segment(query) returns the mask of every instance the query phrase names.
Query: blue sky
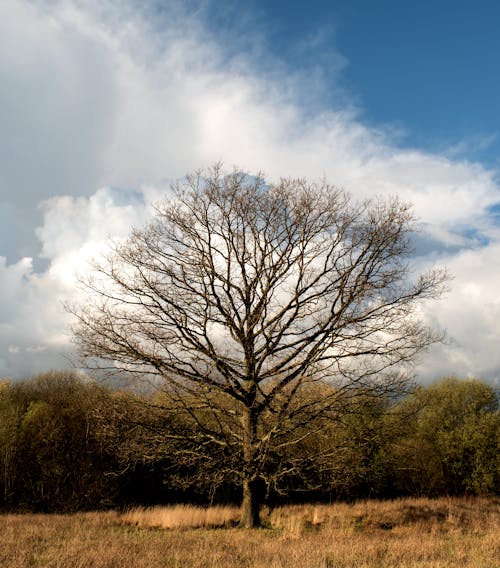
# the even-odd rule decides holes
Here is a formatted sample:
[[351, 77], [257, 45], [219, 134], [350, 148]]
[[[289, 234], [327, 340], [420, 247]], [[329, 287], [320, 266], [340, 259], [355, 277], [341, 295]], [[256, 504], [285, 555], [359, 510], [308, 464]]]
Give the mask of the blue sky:
[[[360, 108], [364, 120], [373, 125], [391, 125], [400, 132], [399, 144], [456, 153], [496, 166], [500, 166], [500, 113], [497, 108], [500, 97], [500, 4], [492, 0], [481, 0], [477, 2], [442, 0], [420, 2], [345, 0], [299, 2], [250, 0], [239, 4], [246, 14], [251, 13], [254, 25], [266, 30], [268, 48], [277, 58], [285, 60], [291, 68], [319, 63], [328, 78], [330, 54], [341, 54], [346, 60], [339, 79], [335, 68], [331, 95], [321, 99], [323, 104], [336, 105], [340, 88], [345, 89], [345, 96]], [[312, 38], [317, 38], [317, 45], [305, 49], [303, 44]], [[224, 9], [221, 1], [217, 11]], [[238, 18], [238, 9], [232, 16]]]
[[346, 0], [295, 2], [250, 0], [4, 0], [0, 1], [0, 331], [0, 376], [18, 377], [67, 365], [72, 355], [68, 316], [62, 308], [63, 301], [78, 301], [75, 274], [85, 270], [90, 256], [102, 254], [110, 237], [118, 239], [149, 218], [152, 203], [164, 196], [171, 181], [220, 159], [253, 173], [263, 170], [271, 181], [283, 176], [324, 177], [351, 192], [355, 199], [395, 195], [413, 203], [420, 225], [415, 271], [446, 265], [454, 277], [444, 300], [422, 309], [422, 315], [431, 326], [447, 330], [449, 341], [422, 357], [414, 371], [425, 382], [447, 374], [476, 375], [498, 383], [500, 376], [500, 301], [497, 296], [500, 285], [500, 123], [499, 112], [500, 4], [492, 1], [464, 2], [439, 1], [405, 2]]

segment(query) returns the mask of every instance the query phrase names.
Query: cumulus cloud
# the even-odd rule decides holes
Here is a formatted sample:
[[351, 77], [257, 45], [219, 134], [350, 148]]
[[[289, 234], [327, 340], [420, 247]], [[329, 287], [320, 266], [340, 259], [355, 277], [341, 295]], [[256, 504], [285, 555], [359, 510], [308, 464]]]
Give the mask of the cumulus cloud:
[[34, 369], [45, 369], [57, 366], [61, 367], [68, 363], [61, 359], [68, 350], [67, 319], [59, 301], [67, 294], [64, 285], [50, 274], [39, 276], [33, 270], [31, 259], [23, 258], [16, 263], [7, 266], [4, 257], [0, 257], [0, 288], [3, 292], [0, 296], [0, 376], [25, 376], [33, 373]]
[[[120, 238], [147, 219], [152, 204], [168, 188], [167, 180], [218, 160], [254, 172], [262, 170], [272, 179], [287, 176], [323, 177], [351, 191], [357, 198], [397, 194], [413, 203], [423, 228], [417, 244], [418, 265], [423, 267], [432, 262], [445, 263], [455, 275], [449, 296], [429, 313], [437, 327], [446, 327], [454, 342], [432, 352], [419, 369], [425, 378], [451, 371], [493, 375], [500, 369], [500, 357], [495, 357], [495, 286], [499, 272], [495, 256], [499, 241], [492, 209], [500, 199], [495, 173], [479, 165], [445, 155], [399, 148], [392, 129], [367, 127], [354, 105], [347, 104], [343, 95], [331, 110], [306, 92], [324, 92], [328, 82], [324, 72], [291, 71], [275, 60], [268, 60], [261, 49], [246, 51], [213, 33], [195, 4], [176, 2], [162, 3], [163, 12], [153, 3], [6, 0], [0, 4], [0, 147], [7, 149], [0, 157], [0, 252], [5, 258], [0, 265], [0, 288], [7, 291], [0, 300], [0, 374], [21, 374], [61, 364], [60, 354], [68, 351], [67, 317], [60, 304], [74, 293], [74, 273], [85, 268], [86, 258], [102, 249], [108, 237]], [[347, 62], [340, 55], [332, 60], [336, 75]], [[34, 269], [44, 258], [44, 271]]]
[[444, 301], [427, 310], [427, 318], [432, 325], [438, 325], [446, 327], [448, 337], [444, 345], [435, 346], [421, 362], [420, 371], [424, 377], [437, 377], [453, 374], [460, 376], [476, 376], [483, 377], [497, 384], [500, 384], [500, 354], [498, 348], [500, 340], [500, 330], [498, 324], [500, 316], [500, 300], [498, 293], [500, 266], [500, 243], [498, 239], [485, 246], [462, 250], [452, 256], [443, 258], [454, 277], [450, 284], [449, 291]]
[[68, 366], [77, 363], [71, 348], [70, 326], [71, 318], [63, 306], [78, 299], [78, 274], [84, 272], [92, 259], [98, 257], [106, 251], [111, 238], [118, 240], [126, 238], [132, 226], [140, 226], [149, 218], [152, 205], [161, 189], [145, 187], [132, 192], [103, 187], [89, 197], [59, 196], [43, 202], [44, 222], [36, 231], [42, 246], [42, 256], [49, 261], [48, 268], [42, 273], [37, 273], [33, 267], [32, 259], [27, 257], [8, 265], [4, 257], [0, 257], [0, 358], [0, 376], [25, 376], [37, 371]]

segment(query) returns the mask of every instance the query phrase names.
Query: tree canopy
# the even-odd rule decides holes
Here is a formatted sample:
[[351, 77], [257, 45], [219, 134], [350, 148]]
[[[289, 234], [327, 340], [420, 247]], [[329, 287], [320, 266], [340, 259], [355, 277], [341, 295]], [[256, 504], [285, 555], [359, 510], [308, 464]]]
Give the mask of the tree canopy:
[[[299, 444], [337, 416], [345, 399], [368, 386], [374, 396], [399, 392], [408, 380], [408, 365], [417, 354], [439, 338], [419, 318], [418, 303], [439, 296], [447, 274], [438, 269], [410, 279], [411, 239], [414, 223], [411, 207], [395, 198], [354, 202], [346, 192], [323, 182], [315, 184], [301, 179], [285, 179], [267, 184], [262, 175], [252, 176], [239, 172], [225, 173], [219, 165], [207, 171], [191, 174], [175, 185], [172, 196], [156, 207], [154, 218], [147, 226], [133, 230], [127, 242], [115, 243], [106, 259], [94, 263], [92, 272], [81, 280], [88, 293], [87, 302], [73, 310], [77, 318], [73, 333], [80, 352], [90, 366], [132, 374], [161, 389], [164, 408], [182, 409], [185, 419], [183, 430], [169, 435], [189, 439], [185, 455], [208, 448], [220, 448], [226, 474], [234, 477], [243, 489], [242, 526], [256, 526], [259, 522], [259, 502], [263, 491], [284, 475], [290, 475], [298, 465], [277, 450]], [[317, 451], [329, 452], [327, 439]], [[300, 460], [311, 459], [305, 451]]]

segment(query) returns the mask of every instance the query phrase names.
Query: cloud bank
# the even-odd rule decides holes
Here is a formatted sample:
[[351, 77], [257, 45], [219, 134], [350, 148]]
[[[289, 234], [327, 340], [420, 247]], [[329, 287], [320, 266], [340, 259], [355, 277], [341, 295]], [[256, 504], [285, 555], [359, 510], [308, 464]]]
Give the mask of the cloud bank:
[[418, 370], [422, 381], [454, 372], [460, 375], [472, 374], [495, 380], [500, 372], [496, 324], [499, 306], [496, 296], [500, 272], [499, 237], [495, 207], [500, 201], [496, 173], [476, 163], [398, 147], [398, 135], [389, 127], [370, 128], [343, 94], [333, 109], [320, 104], [321, 94], [332, 88], [346, 60], [340, 55], [329, 59], [333, 68], [296, 71], [266, 56], [265, 49], [247, 47], [264, 43], [266, 38], [242, 29], [243, 39], [230, 38], [209, 26], [205, 5], [171, 2], [161, 12], [155, 3], [4, 0], [0, 6], [0, 146], [6, 149], [0, 156], [0, 290], [0, 376], [21, 376], [49, 368], [65, 366], [71, 351], [68, 332], [69, 317], [61, 305], [75, 295], [75, 273], [85, 269], [86, 259], [101, 250], [109, 237], [120, 238], [147, 219], [152, 203], [162, 197], [171, 180], [219, 160], [252, 172], [263, 171], [270, 180], [285, 176], [325, 177], [360, 198], [396, 194], [412, 202], [422, 223], [416, 250], [418, 267], [446, 264], [455, 277], [444, 300], [430, 307], [426, 316], [438, 327], [448, 329], [449, 341], [423, 357]]

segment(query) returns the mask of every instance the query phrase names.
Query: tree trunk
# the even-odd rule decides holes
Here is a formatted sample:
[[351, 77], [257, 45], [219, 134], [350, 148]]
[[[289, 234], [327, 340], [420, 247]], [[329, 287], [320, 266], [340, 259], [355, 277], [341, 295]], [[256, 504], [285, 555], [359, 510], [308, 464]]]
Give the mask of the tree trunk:
[[243, 449], [244, 467], [243, 490], [243, 497], [241, 509], [241, 514], [239, 526], [243, 528], [254, 528], [260, 526], [260, 496], [255, 476], [256, 457], [255, 454], [255, 446], [257, 435], [257, 421], [252, 408], [246, 408], [242, 418], [243, 434]]
[[255, 528], [261, 526], [260, 515], [260, 500], [258, 490], [255, 481], [244, 480], [243, 485], [243, 499], [241, 509], [241, 514], [239, 526], [243, 528]]

